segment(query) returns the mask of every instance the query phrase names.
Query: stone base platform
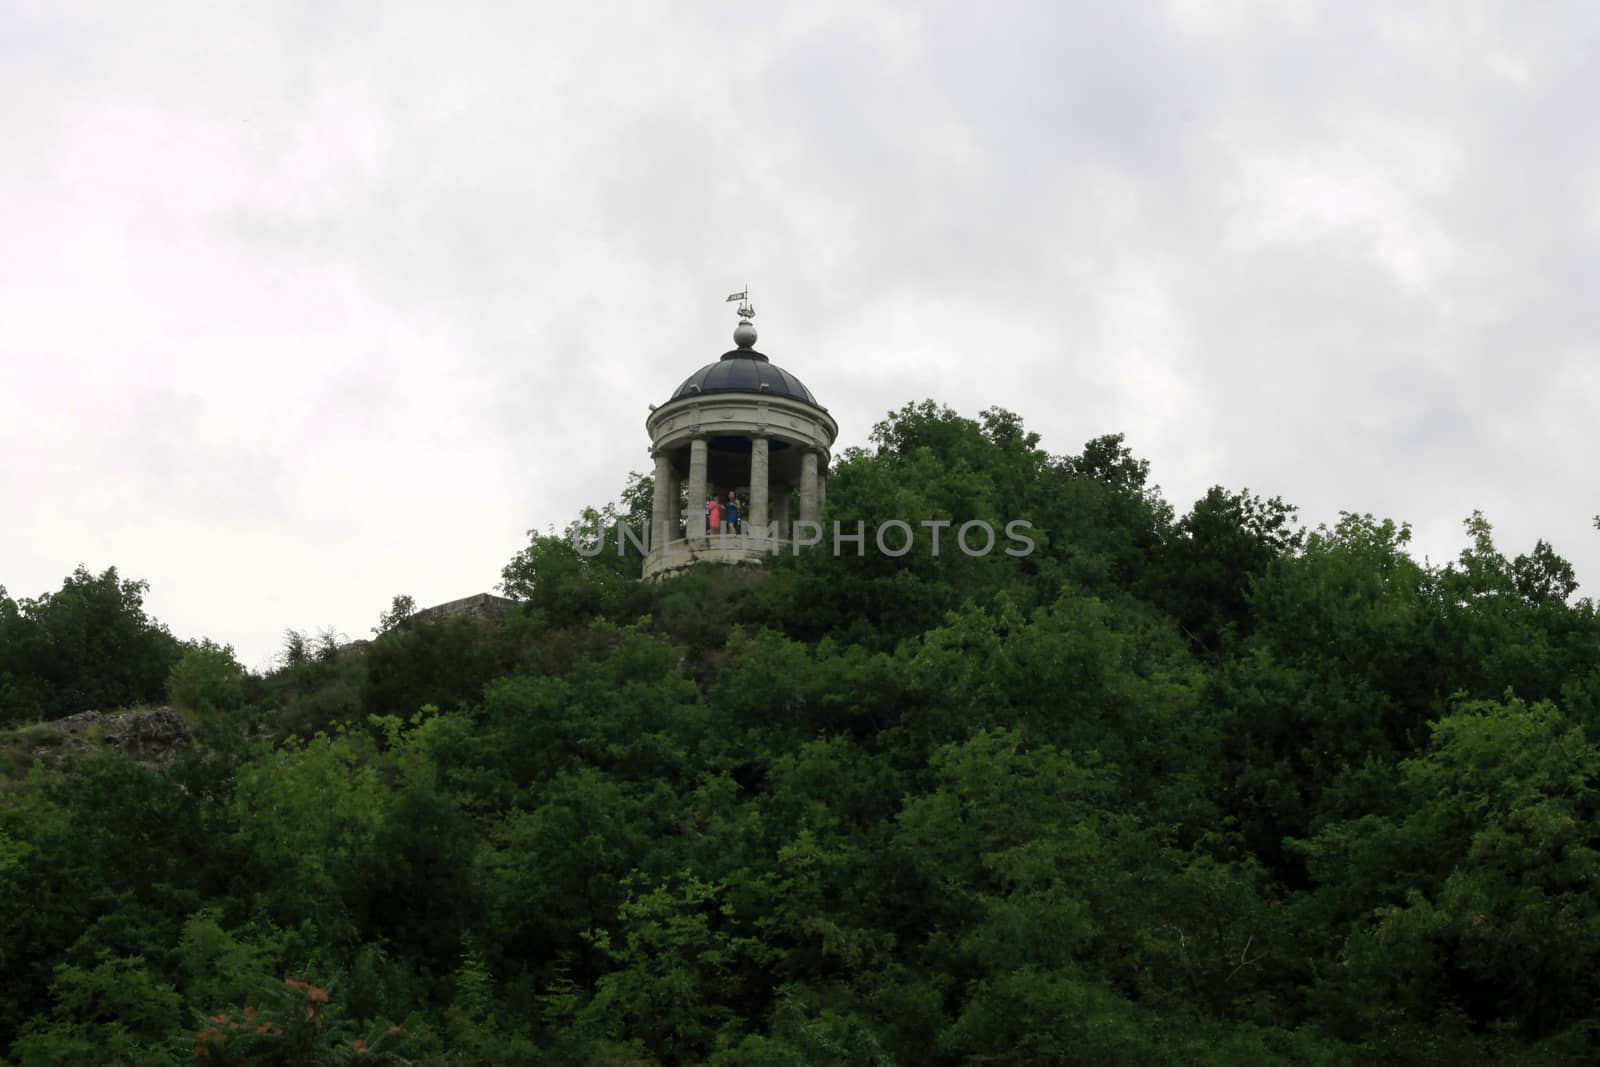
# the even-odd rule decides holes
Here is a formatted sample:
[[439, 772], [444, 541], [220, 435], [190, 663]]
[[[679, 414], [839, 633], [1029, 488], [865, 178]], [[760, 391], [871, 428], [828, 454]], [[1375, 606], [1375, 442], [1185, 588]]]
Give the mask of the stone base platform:
[[717, 534], [705, 538], [673, 540], [646, 555], [643, 565], [642, 577], [647, 580], [661, 577], [700, 562], [711, 562], [725, 564], [757, 564], [778, 554], [788, 554], [794, 551], [790, 539], [774, 539], [746, 534]]

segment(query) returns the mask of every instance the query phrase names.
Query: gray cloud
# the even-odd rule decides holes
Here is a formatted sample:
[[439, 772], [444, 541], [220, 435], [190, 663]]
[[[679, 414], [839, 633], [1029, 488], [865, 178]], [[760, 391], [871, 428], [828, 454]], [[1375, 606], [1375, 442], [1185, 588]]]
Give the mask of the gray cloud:
[[0, 581], [20, 595], [50, 589], [78, 561], [152, 579], [152, 608], [184, 635], [212, 634], [262, 664], [286, 624], [364, 632], [395, 591], [437, 601], [488, 587], [529, 528], [561, 522], [645, 466], [644, 408], [728, 345], [727, 291], [752, 284], [764, 350], [804, 378], [858, 444], [886, 409], [930, 395], [971, 413], [995, 403], [1019, 411], [1056, 452], [1123, 430], [1181, 509], [1215, 482], [1285, 495], [1316, 522], [1356, 508], [1414, 522], [1419, 554], [1454, 556], [1464, 515], [1485, 508], [1511, 553], [1547, 537], [1588, 577], [1600, 566], [1594, 425], [1600, 163], [1593, 123], [1600, 17], [1587, 5], [1354, 8], [1336, 4], [1217, 5], [1196, 1], [1153, 5], [817, 5], [753, 12], [748, 5], [285, 5], [152, 11], [25, 2], [0, 15], [0, 125], [10, 165], [0, 172], [0, 507]]

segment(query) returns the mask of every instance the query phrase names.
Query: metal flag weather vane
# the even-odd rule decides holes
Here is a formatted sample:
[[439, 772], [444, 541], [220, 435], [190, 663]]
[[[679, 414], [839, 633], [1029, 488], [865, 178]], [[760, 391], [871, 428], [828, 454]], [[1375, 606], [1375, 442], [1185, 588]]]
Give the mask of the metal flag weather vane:
[[738, 312], [740, 318], [747, 321], [753, 317], [754, 309], [748, 298], [748, 285], [744, 290], [731, 294], [726, 298], [725, 302], [740, 301]]

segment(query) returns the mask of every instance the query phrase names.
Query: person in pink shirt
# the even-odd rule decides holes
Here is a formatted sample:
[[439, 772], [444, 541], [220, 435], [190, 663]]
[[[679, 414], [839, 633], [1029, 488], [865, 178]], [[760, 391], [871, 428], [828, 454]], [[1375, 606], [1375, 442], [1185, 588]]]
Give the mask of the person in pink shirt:
[[708, 528], [711, 533], [717, 533], [721, 527], [722, 505], [719, 499], [714, 495], [707, 502]]

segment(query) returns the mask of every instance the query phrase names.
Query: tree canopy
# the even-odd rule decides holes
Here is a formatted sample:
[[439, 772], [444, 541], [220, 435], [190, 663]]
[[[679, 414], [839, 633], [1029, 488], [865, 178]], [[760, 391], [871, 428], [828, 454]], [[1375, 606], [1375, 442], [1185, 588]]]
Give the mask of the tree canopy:
[[[180, 642], [143, 612], [144, 583], [78, 569], [56, 594], [0, 604], [0, 714], [24, 752], [63, 713], [167, 700], [193, 721], [194, 750], [162, 771], [106, 751], [40, 755], [0, 785], [0, 1055], [10, 1064], [262, 1063], [872, 1065], [1147, 1063], [1566, 1064], [1600, 1056], [1600, 917], [1593, 886], [1600, 867], [1600, 618], [1551, 544], [1508, 557], [1483, 514], [1467, 516], [1462, 554], [1441, 566], [1415, 560], [1404, 523], [1358, 513], [1309, 531], [1284, 501], [1217, 485], [1181, 513], [1164, 500], [1147, 463], [1115, 434], [1055, 456], [1009, 411], [965, 416], [928, 401], [891, 413], [831, 471], [824, 518], [849, 530], [893, 518], [1030, 523], [1031, 553], [932, 551], [928, 528], [905, 556], [820, 550], [751, 567], [704, 566], [642, 584], [637, 554], [577, 552], [566, 533], [535, 532], [502, 576], [519, 607], [501, 619], [433, 618], [396, 596], [366, 643], [288, 634], [281, 666], [258, 677], [213, 641]], [[639, 514], [652, 486], [636, 475], [619, 498], [575, 518], [579, 530]]]

